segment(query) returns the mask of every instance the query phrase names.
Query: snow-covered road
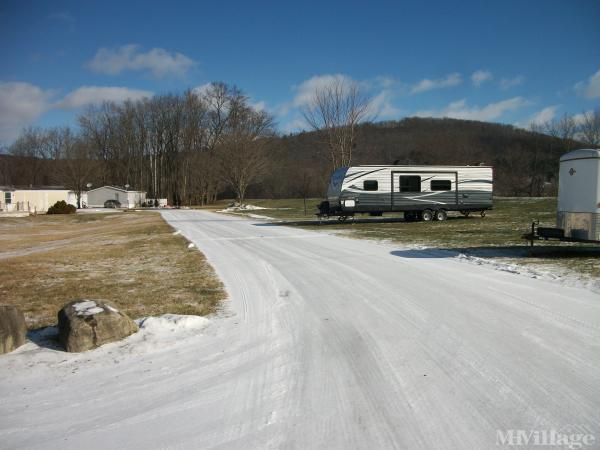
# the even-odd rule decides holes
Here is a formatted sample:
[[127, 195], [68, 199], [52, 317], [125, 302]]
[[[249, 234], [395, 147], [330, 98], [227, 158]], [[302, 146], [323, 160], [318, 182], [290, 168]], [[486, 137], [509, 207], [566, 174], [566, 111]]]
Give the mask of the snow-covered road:
[[356, 240], [201, 211], [169, 211], [162, 214], [206, 255], [226, 286], [230, 297], [221, 318], [213, 318], [200, 335], [188, 335], [176, 342], [136, 341], [74, 356], [30, 346], [0, 360], [0, 448], [353, 448], [468, 449], [496, 448], [498, 430], [553, 430], [594, 434], [600, 443], [600, 296], [592, 292], [457, 261], [434, 252], [407, 250], [382, 243]]

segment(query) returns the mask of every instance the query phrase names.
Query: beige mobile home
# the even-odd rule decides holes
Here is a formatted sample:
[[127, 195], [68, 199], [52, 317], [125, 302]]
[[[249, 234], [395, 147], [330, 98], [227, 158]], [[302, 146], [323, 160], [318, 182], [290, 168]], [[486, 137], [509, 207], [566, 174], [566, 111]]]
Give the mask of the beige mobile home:
[[72, 191], [65, 189], [47, 189], [43, 188], [37, 189], [17, 189], [5, 187], [0, 187], [0, 211], [11, 212], [16, 212], [20, 211], [32, 213], [37, 213], [46, 212], [49, 207], [62, 200], [76, 206], [76, 197]]

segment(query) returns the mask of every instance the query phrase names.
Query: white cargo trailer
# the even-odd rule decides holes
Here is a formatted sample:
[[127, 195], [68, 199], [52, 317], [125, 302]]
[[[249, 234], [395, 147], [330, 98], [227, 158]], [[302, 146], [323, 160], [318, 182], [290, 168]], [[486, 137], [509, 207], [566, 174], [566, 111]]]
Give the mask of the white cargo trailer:
[[534, 222], [531, 233], [523, 236], [533, 244], [533, 240], [540, 240], [555, 239], [573, 242], [600, 242], [600, 150], [594, 149], [578, 149], [565, 154], [560, 158], [558, 199], [557, 210], [557, 228], [536, 227]]
[[568, 153], [560, 157], [557, 227], [563, 230], [566, 238], [590, 241], [600, 241], [600, 151], [592, 149], [580, 149]]

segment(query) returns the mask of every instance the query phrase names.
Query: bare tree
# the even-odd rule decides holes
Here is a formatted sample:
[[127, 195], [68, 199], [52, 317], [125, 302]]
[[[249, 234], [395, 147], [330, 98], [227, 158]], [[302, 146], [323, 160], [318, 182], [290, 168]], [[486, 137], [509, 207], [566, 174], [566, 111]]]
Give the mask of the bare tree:
[[248, 186], [257, 180], [266, 171], [269, 160], [266, 151], [266, 138], [272, 134], [273, 120], [272, 116], [263, 111], [256, 111], [247, 105], [247, 98], [238, 92], [235, 97], [231, 99], [228, 122], [224, 136], [220, 145], [223, 177], [234, 191], [240, 204], [244, 203]]
[[299, 173], [297, 178], [294, 184], [295, 186], [294, 193], [298, 195], [303, 199], [304, 211], [304, 215], [307, 216], [307, 199], [309, 195], [313, 192], [315, 183], [315, 179], [310, 171], [306, 169], [302, 169]]
[[346, 81], [342, 78], [336, 78], [324, 86], [316, 89], [309, 105], [301, 109], [306, 121], [311, 128], [324, 134], [325, 142], [329, 152], [329, 157], [334, 170], [339, 167], [348, 166], [352, 163], [353, 151], [356, 145], [357, 125], [366, 120], [369, 112], [370, 99], [362, 95], [356, 83]]
[[28, 127], [23, 130], [18, 138], [9, 148], [9, 153], [14, 156], [20, 157], [21, 164], [14, 168], [17, 171], [16, 178], [26, 181], [28, 185], [33, 186], [47, 183], [47, 177], [44, 177], [43, 169], [45, 165], [45, 161], [49, 155], [47, 151], [47, 139], [46, 132], [40, 128]]
[[71, 189], [75, 193], [77, 200], [77, 208], [81, 208], [81, 197], [94, 172], [98, 167], [98, 161], [91, 159], [91, 151], [88, 143], [81, 139], [74, 137], [68, 132], [64, 139], [57, 174], [67, 188]]
[[552, 136], [563, 140], [565, 144], [570, 148], [574, 146], [574, 139], [577, 132], [577, 125], [575, 119], [567, 114], [564, 114], [561, 118], [550, 121], [545, 124], [546, 133]]
[[92, 150], [96, 159], [102, 162], [100, 178], [102, 184], [108, 184], [110, 177], [108, 171], [108, 167], [113, 159], [111, 151], [111, 141], [112, 125], [115, 119], [115, 104], [108, 102], [103, 102], [100, 106], [94, 105], [88, 107], [86, 111], [78, 117], [78, 120], [84, 136], [87, 140], [93, 143]]
[[600, 109], [596, 109], [596, 110], [583, 113], [583, 119], [581, 123], [579, 128], [584, 142], [588, 145], [594, 147], [600, 147]]

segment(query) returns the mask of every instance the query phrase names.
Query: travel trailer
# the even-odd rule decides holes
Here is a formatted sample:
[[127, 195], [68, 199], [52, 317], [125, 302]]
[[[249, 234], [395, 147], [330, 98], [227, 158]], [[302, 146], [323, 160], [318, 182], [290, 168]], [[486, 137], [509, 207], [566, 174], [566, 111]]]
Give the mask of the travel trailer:
[[557, 212], [557, 228], [540, 227], [536, 229], [534, 223], [530, 234], [524, 236], [533, 244], [533, 240], [544, 239], [555, 239], [574, 242], [600, 242], [600, 150], [594, 149], [579, 149], [565, 154], [560, 158], [559, 169], [559, 182]]
[[376, 216], [389, 212], [403, 212], [406, 220], [446, 220], [448, 211], [458, 211], [466, 216], [473, 212], [479, 212], [483, 217], [487, 209], [492, 209], [493, 179], [493, 169], [487, 166], [436, 166], [393, 165], [389, 166], [361, 166], [340, 168], [332, 173], [327, 193], [327, 199], [319, 205], [319, 217], [337, 216], [341, 221], [360, 212]]

